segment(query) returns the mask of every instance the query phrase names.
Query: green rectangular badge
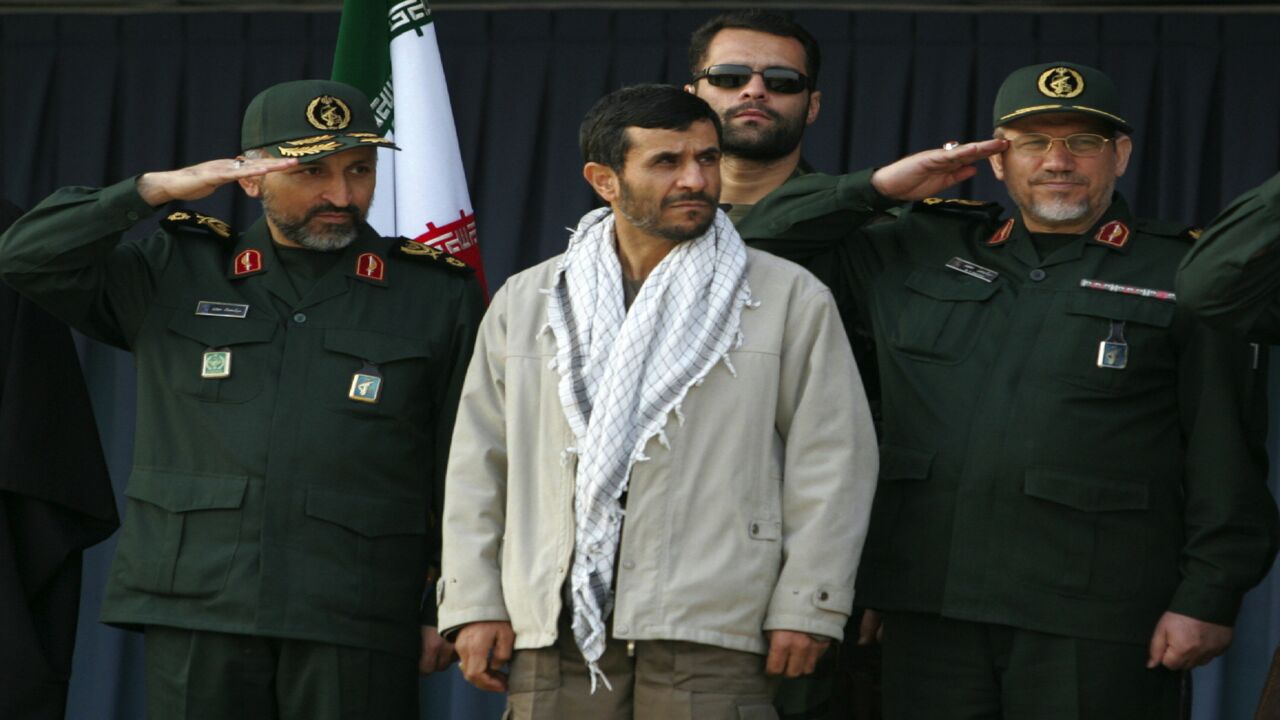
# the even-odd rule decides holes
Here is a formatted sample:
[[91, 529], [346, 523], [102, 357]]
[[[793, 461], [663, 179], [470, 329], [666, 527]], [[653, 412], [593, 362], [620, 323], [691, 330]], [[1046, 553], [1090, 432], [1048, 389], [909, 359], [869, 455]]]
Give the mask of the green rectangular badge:
[[201, 377], [209, 379], [221, 379], [229, 377], [231, 373], [231, 352], [227, 350], [211, 350], [204, 352], [201, 373]]

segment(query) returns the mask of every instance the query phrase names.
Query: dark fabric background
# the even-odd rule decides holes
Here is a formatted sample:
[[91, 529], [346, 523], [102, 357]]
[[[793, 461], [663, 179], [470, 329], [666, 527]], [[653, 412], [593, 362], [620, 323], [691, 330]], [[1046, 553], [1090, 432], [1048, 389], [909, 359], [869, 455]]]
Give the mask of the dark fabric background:
[[[1125, 93], [1125, 114], [1137, 128], [1134, 160], [1120, 186], [1137, 212], [1201, 224], [1234, 196], [1280, 170], [1280, 14], [1032, 13], [922, 13], [806, 11], [796, 17], [819, 37], [824, 52], [822, 116], [806, 135], [806, 158], [821, 171], [838, 172], [885, 163], [909, 151], [990, 135], [990, 108], [996, 87], [1007, 72], [1024, 64], [1061, 59], [1093, 64], [1109, 72]], [[169, 168], [236, 153], [241, 110], [254, 93], [277, 81], [329, 74], [338, 21], [336, 13], [204, 13], [141, 15], [0, 15], [0, 195], [28, 207], [62, 184], [102, 185], [145, 170]], [[563, 249], [569, 226], [592, 205], [575, 145], [578, 121], [596, 97], [625, 83], [686, 79], [685, 50], [690, 31], [712, 13], [704, 10], [577, 10], [467, 11], [450, 9], [436, 11], [437, 26], [490, 285], [495, 288], [509, 275]], [[87, 555], [82, 618], [68, 718], [142, 718], [138, 639], [94, 622], [113, 545], [110, 541]], [[1273, 578], [1248, 596], [1232, 653], [1197, 673], [1196, 717], [1251, 718], [1271, 650], [1280, 639], [1280, 581]], [[126, 354], [80, 339], [78, 343], [118, 495], [123, 489], [130, 462], [134, 404], [132, 363]], [[429, 681], [424, 718], [496, 718], [502, 700], [469, 691], [454, 672]], [[244, 226], [258, 210], [228, 188], [195, 207]], [[985, 169], [960, 195], [1007, 202], [1003, 190]]]

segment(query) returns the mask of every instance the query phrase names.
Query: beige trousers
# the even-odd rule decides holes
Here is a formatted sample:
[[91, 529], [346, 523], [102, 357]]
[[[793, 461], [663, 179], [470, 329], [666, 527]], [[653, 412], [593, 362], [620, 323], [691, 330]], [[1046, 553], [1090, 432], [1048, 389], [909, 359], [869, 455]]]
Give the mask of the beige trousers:
[[764, 674], [765, 656], [694, 643], [674, 641], [636, 641], [630, 649], [627, 642], [610, 638], [599, 665], [612, 686], [612, 690], [599, 683], [594, 695], [590, 691], [591, 682], [583, 657], [574, 642], [572, 632], [562, 617], [557, 643], [552, 647], [517, 651], [511, 663], [506, 720], [776, 720], [778, 716], [771, 703], [778, 682]]

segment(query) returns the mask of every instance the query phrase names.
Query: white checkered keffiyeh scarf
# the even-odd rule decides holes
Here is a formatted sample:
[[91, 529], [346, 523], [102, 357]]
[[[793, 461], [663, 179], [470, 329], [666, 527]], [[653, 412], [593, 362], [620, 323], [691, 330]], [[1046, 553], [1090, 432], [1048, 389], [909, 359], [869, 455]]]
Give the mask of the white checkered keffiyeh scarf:
[[722, 361], [734, 372], [727, 353], [741, 344], [740, 318], [743, 307], [754, 306], [746, 278], [746, 248], [726, 215], [718, 210], [712, 227], [700, 238], [678, 244], [647, 277], [628, 313], [624, 306], [621, 265], [615, 247], [614, 216], [608, 207], [583, 216], [557, 269], [554, 286], [542, 292], [548, 295], [548, 326], [558, 346], [552, 366], [560, 372], [559, 396], [577, 445], [565, 452], [578, 455], [575, 491], [575, 545], [570, 580], [574, 636], [592, 674], [592, 692], [599, 678], [612, 689], [597, 664], [606, 647], [606, 618], [612, 610], [612, 579], [624, 515], [620, 502], [633, 464], [647, 459], [642, 449], [655, 434], [664, 446], [669, 446], [662, 428], [672, 410], [683, 424], [680, 406], [687, 392]]

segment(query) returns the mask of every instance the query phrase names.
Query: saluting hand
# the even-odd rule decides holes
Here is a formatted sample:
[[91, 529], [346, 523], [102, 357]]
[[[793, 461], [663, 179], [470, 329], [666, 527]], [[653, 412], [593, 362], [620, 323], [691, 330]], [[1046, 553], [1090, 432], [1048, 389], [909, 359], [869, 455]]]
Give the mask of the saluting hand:
[[243, 179], [263, 175], [297, 165], [297, 159], [262, 158], [252, 159], [239, 158], [213, 160], [176, 170], [146, 173], [139, 177], [137, 183], [138, 192], [146, 203], [156, 208], [174, 200], [190, 201], [206, 197], [223, 185]]
[[1004, 151], [1008, 146], [1008, 141], [1000, 138], [951, 146], [920, 152], [903, 158], [874, 172], [871, 179], [872, 186], [883, 196], [902, 201], [913, 201], [936, 195], [942, 191], [974, 176], [977, 171], [974, 163]]
[[1188, 670], [1205, 664], [1225, 651], [1230, 644], [1233, 636], [1232, 627], [1199, 620], [1185, 615], [1169, 611], [1163, 614], [1157, 624], [1150, 643], [1147, 668], [1152, 669], [1160, 665], [1175, 671]]

